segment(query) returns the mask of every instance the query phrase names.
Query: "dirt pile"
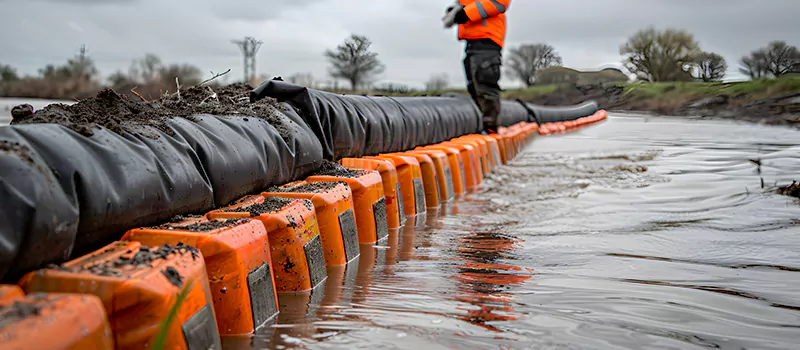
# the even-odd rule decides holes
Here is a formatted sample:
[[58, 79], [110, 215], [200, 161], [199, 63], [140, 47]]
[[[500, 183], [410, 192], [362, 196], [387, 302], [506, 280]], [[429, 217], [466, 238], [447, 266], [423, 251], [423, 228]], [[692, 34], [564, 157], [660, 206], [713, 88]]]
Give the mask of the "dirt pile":
[[793, 197], [800, 198], [800, 183], [793, 181], [794, 182], [790, 185], [784, 186], [778, 188], [778, 193], [784, 195]]
[[198, 86], [151, 101], [135, 100], [109, 89], [102, 90], [96, 96], [85, 99], [73, 105], [57, 104], [50, 105], [29, 115], [21, 114], [13, 119], [12, 124], [36, 124], [49, 123], [60, 124], [86, 136], [92, 136], [96, 126], [101, 126], [119, 134], [126, 132], [133, 134], [141, 134], [141, 126], [153, 127], [172, 136], [175, 132], [165, 123], [169, 118], [184, 117], [197, 121], [191, 117], [200, 114], [210, 114], [218, 116], [237, 116], [250, 117], [268, 123], [278, 130], [284, 140], [290, 140], [294, 123], [279, 111], [284, 108], [273, 99], [266, 98], [250, 104], [249, 96], [252, 87], [245, 84], [234, 84], [215, 88], [207, 86]]
[[328, 176], [350, 178], [356, 178], [362, 176], [368, 172], [364, 170], [352, 170], [348, 169], [341, 165], [332, 161], [324, 160], [318, 170], [312, 175], [323, 176]]
[[318, 182], [314, 183], [309, 183], [297, 186], [281, 187], [274, 186], [266, 190], [266, 192], [279, 193], [286, 193], [290, 192], [297, 193], [324, 193], [332, 189], [341, 184], [348, 185], [344, 182]]
[[263, 202], [238, 208], [230, 208], [222, 210], [225, 212], [249, 212], [251, 217], [256, 217], [265, 214], [278, 212], [283, 209], [294, 201], [293, 199], [271, 196], [273, 197], [266, 197]]

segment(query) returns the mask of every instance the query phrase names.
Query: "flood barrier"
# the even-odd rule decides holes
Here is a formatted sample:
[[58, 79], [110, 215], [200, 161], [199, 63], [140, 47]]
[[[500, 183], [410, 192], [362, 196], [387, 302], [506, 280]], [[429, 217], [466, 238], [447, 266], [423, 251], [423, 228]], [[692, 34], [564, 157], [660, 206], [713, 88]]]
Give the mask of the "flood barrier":
[[[338, 95], [271, 80], [246, 96], [223, 96], [250, 115], [202, 113], [163, 118], [162, 124], [123, 120], [102, 126], [64, 123], [65, 119], [0, 127], [0, 236], [7, 244], [0, 247], [0, 279], [22, 285], [27, 292], [83, 293], [97, 296], [102, 305], [117, 348], [135, 347], [152, 341], [155, 331], [184, 285], [191, 284], [188, 304], [180, 307], [178, 324], [168, 329], [168, 342], [177, 348], [217, 345], [221, 335], [248, 334], [276, 318], [283, 293], [310, 294], [328, 278], [326, 267], [343, 266], [365, 252], [371, 262], [408, 259], [409, 252], [389, 256], [383, 249], [376, 255], [374, 243], [408, 247], [403, 228], [425, 224], [427, 211], [477, 188], [494, 168], [511, 161], [534, 134], [547, 135], [575, 130], [604, 120], [608, 115], [590, 104], [571, 109], [538, 109], [512, 101], [496, 134], [479, 135], [481, 114], [468, 98], [457, 96], [399, 98]], [[156, 316], [146, 323], [131, 323], [143, 309]], [[16, 289], [0, 288], [0, 299], [24, 296]], [[130, 300], [129, 295], [140, 293], [148, 287], [148, 299]], [[128, 264], [147, 255], [155, 264]], [[336, 161], [346, 166], [331, 173], [327, 168]], [[325, 190], [298, 190], [305, 185]], [[570, 113], [591, 113], [573, 119]], [[538, 124], [528, 119], [552, 120]]]

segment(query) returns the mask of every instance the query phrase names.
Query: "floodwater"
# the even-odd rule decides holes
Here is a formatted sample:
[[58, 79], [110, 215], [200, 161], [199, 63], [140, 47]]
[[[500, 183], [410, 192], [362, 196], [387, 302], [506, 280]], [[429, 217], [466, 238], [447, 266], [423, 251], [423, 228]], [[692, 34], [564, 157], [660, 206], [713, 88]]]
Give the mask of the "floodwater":
[[496, 170], [479, 190], [427, 217], [425, 228], [407, 228], [376, 249], [364, 249], [358, 263], [344, 271], [332, 271], [326, 285], [312, 295], [281, 296], [282, 313], [276, 323], [251, 340], [226, 341], [226, 349], [268, 348], [471, 349], [797, 349], [800, 333], [800, 201], [773, 193], [769, 187], [800, 178], [800, 132], [792, 129], [730, 123], [614, 115], [606, 122], [569, 135], [538, 137], [512, 163]]
[[376, 247], [362, 246], [362, 257], [346, 268], [330, 270], [327, 282], [312, 294], [281, 295], [281, 313], [275, 323], [260, 330], [254, 338], [225, 338], [225, 349], [350, 348], [389, 349], [768, 349], [797, 349], [800, 335], [800, 200], [775, 194], [772, 186], [800, 179], [800, 132], [793, 129], [738, 123], [612, 115], [607, 122], [569, 134], [537, 138], [507, 166], [498, 167], [476, 191], [428, 215], [419, 227], [409, 225]]

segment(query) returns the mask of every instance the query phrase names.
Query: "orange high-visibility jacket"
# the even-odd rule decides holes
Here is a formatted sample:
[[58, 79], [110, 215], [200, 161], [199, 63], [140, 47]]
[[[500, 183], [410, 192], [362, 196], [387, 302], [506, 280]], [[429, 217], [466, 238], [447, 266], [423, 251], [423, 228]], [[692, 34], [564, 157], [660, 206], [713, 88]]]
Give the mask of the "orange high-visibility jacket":
[[511, 0], [459, 0], [460, 4], [464, 6], [464, 10], [469, 18], [469, 22], [459, 25], [459, 39], [465, 40], [470, 39], [491, 39], [503, 48], [506, 34], [506, 18], [505, 13], [510, 5]]

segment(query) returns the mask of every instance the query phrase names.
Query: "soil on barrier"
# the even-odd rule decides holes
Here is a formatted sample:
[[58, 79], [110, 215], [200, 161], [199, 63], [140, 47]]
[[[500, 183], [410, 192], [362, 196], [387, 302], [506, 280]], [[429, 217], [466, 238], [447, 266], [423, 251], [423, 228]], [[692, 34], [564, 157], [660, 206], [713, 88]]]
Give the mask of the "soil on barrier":
[[184, 254], [190, 251], [193, 259], [199, 258], [199, 250], [194, 247], [186, 245], [181, 242], [174, 246], [167, 244], [153, 248], [146, 246], [140, 246], [140, 249], [131, 257], [130, 254], [121, 256], [115, 260], [94, 265], [75, 268], [69, 268], [62, 265], [52, 265], [48, 268], [75, 273], [88, 272], [94, 275], [112, 277], [119, 277], [123, 276], [122, 268], [129, 266], [136, 268], [146, 267], [151, 266], [154, 261], [166, 259], [173, 254]]
[[43, 308], [39, 305], [33, 304], [22, 301], [16, 301], [11, 304], [6, 306], [0, 307], [0, 330], [7, 325], [23, 320], [31, 316], [38, 316]]
[[122, 95], [110, 89], [104, 89], [95, 96], [71, 105], [59, 104], [51, 104], [31, 114], [19, 113], [10, 124], [36, 124], [51, 123], [63, 125], [85, 136], [92, 136], [97, 125], [119, 134], [127, 133], [142, 135], [141, 126], [153, 127], [171, 136], [175, 133], [166, 122], [169, 118], [182, 117], [195, 121], [200, 120], [194, 116], [201, 114], [208, 114], [216, 116], [227, 116], [250, 117], [266, 122], [273, 126], [285, 141], [289, 141], [294, 131], [293, 122], [279, 111], [284, 108], [272, 98], [265, 98], [251, 104], [249, 98], [252, 87], [245, 84], [235, 84], [214, 88], [207, 86], [192, 87], [178, 93], [163, 96], [159, 99], [150, 101], [136, 100], [126, 95]]
[[266, 192], [279, 193], [286, 193], [290, 192], [297, 193], [324, 193], [329, 191], [341, 184], [348, 185], [344, 182], [315, 182], [298, 186], [286, 187], [280, 187], [274, 186], [266, 190]]
[[784, 195], [793, 197], [800, 198], [800, 183], [799, 183], [795, 181], [791, 185], [783, 186], [778, 188], [778, 193]]
[[238, 208], [231, 208], [223, 209], [224, 212], [249, 212], [251, 217], [256, 217], [263, 214], [279, 212], [294, 201], [293, 199], [271, 196], [273, 197], [266, 197], [263, 202]]
[[154, 227], [154, 229], [165, 230], [180, 230], [194, 232], [207, 232], [220, 229], [234, 227], [241, 224], [249, 222], [250, 219], [246, 218], [232, 218], [234, 219], [212, 220], [182, 225], [179, 224], [181, 220], [175, 221]]
[[368, 171], [362, 170], [352, 170], [348, 169], [341, 165], [332, 161], [324, 160], [323, 162], [316, 172], [311, 176], [328, 176], [348, 178], [357, 178], [369, 172]]

